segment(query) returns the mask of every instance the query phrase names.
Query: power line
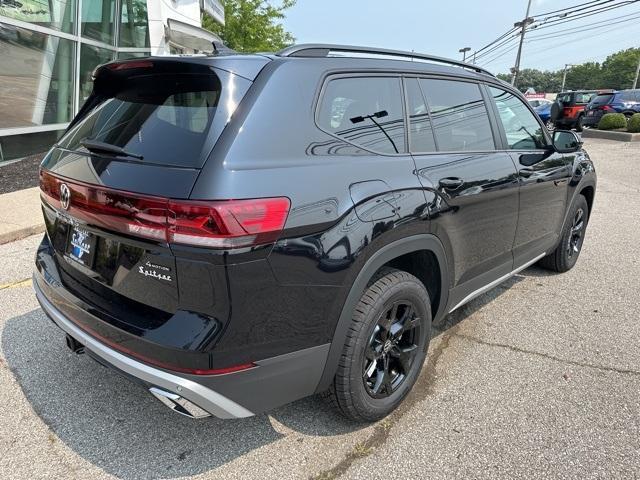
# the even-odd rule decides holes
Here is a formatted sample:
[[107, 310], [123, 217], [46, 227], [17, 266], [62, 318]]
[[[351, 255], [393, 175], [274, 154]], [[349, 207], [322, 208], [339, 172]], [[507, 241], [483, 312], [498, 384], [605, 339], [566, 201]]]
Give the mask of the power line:
[[495, 51], [501, 48], [505, 45], [512, 42], [516, 39], [518, 35], [516, 34], [515, 34], [510, 37], [495, 45], [495, 46], [488, 50], [476, 56], [476, 60], [478, 60], [488, 55], [490, 55]]
[[560, 9], [533, 15], [534, 18], [540, 17], [544, 17], [568, 10], [579, 9], [588, 5], [597, 4], [601, 4], [610, 3], [616, 0], [593, 0], [588, 2], [581, 4], [571, 6]]
[[[559, 18], [553, 18], [547, 19], [531, 28], [533, 29], [544, 29], [556, 26], [595, 15], [608, 11], [617, 9], [636, 3], [640, 0], [628, 0], [621, 3], [586, 11], [568, 12]], [[570, 14], [577, 13], [574, 15]]]
[[529, 37], [528, 41], [541, 41], [547, 39], [557, 38], [582, 32], [587, 31], [595, 30], [610, 27], [608, 26], [624, 23], [638, 19], [640, 19], [640, 15], [613, 22], [607, 23], [602, 25], [585, 28], [577, 27], [571, 30], [575, 31], [556, 32], [552, 32], [547, 34], [532, 36]]
[[516, 49], [518, 45], [512, 45], [511, 47], [506, 50], [502, 52], [501, 52], [493, 57], [486, 60], [482, 63], [483, 67], [501, 58], [506, 54]]
[[490, 47], [504, 38], [510, 34], [516, 31], [517, 27], [514, 27], [509, 30], [500, 36], [496, 39], [479, 49], [474, 51], [474, 55], [479, 53]]
[[[595, 25], [609, 22], [610, 21], [626, 18], [628, 18], [628, 14], [624, 15], [622, 15], [595, 22], [589, 23], [576, 27], [574, 27], [561, 30], [564, 31], [568, 31], [577, 29], [593, 25]], [[542, 30], [556, 26], [557, 25], [548, 25], [548, 26], [536, 28], [536, 32], [540, 30]]]

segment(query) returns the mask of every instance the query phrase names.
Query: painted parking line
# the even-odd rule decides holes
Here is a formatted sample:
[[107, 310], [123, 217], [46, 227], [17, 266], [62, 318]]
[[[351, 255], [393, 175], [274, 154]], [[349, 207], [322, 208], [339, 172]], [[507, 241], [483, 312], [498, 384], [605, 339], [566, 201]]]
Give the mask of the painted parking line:
[[10, 283], [6, 284], [0, 284], [0, 290], [23, 287], [27, 287], [32, 285], [32, 279], [30, 278], [26, 278], [28, 279], [25, 279]]

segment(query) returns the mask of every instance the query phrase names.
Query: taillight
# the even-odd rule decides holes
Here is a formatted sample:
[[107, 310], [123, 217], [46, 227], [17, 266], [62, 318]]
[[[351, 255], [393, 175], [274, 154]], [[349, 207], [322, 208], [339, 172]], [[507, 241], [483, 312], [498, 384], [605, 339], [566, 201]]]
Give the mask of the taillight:
[[290, 203], [288, 198], [265, 198], [261, 199], [216, 201], [211, 202], [169, 201], [169, 242], [174, 243], [222, 248], [233, 248], [270, 243], [275, 241], [284, 227], [289, 210]]
[[615, 112], [615, 109], [612, 107], [608, 105], [604, 105], [602, 108], [603, 111], [608, 112]]
[[[41, 170], [40, 183], [42, 193], [53, 206], [61, 210], [67, 210], [71, 216], [105, 229], [137, 237], [180, 244], [216, 248], [235, 248], [266, 244], [275, 242], [284, 227], [289, 211], [290, 203], [287, 197], [240, 200], [196, 201], [175, 200], [127, 192], [66, 180]], [[66, 185], [70, 193], [68, 204], [63, 206], [60, 193], [62, 184]]]

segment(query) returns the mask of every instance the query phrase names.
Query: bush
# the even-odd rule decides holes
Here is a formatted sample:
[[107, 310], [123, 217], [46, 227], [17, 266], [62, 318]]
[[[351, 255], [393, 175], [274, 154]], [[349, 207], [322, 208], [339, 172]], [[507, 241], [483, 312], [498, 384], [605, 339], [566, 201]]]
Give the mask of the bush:
[[598, 129], [605, 130], [609, 130], [625, 128], [627, 127], [627, 122], [626, 118], [624, 114], [618, 113], [610, 113], [603, 115], [598, 124]]
[[628, 123], [628, 131], [632, 133], [640, 133], [640, 113], [635, 113], [630, 119]]

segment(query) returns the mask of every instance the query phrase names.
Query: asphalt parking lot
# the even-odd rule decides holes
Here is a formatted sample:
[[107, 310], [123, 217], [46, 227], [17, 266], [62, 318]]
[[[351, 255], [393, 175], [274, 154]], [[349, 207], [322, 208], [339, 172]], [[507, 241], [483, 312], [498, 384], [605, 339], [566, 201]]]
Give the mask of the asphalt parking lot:
[[85, 357], [69, 353], [62, 334], [45, 317], [33, 296], [29, 278], [37, 236], [0, 247], [0, 479], [68, 478], [256, 478], [265, 479], [314, 478], [517, 478], [640, 479], [640, 260], [636, 251], [640, 234], [640, 144], [590, 140], [585, 145], [596, 163], [599, 179], [595, 205], [581, 257], [575, 269], [565, 275], [552, 275], [534, 266], [449, 316], [436, 332], [423, 373], [411, 396], [396, 413], [375, 425], [363, 426], [346, 422], [316, 398], [305, 399], [265, 415], [234, 421], [211, 419], [193, 421], [172, 413], [140, 388]]

